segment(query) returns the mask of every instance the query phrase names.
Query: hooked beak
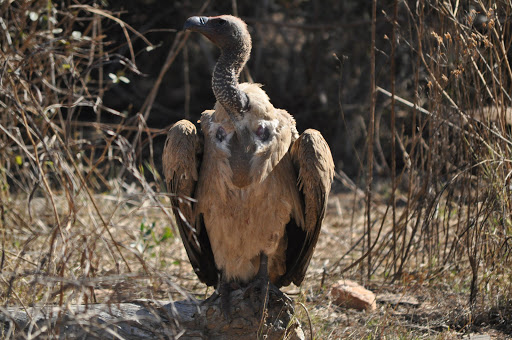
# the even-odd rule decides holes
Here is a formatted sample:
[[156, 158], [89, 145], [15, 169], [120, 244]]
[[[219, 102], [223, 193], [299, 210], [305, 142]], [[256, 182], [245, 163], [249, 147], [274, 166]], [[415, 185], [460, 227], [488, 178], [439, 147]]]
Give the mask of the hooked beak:
[[204, 27], [208, 21], [209, 19], [205, 17], [194, 16], [187, 19], [184, 25], [183, 30], [187, 31], [185, 30], [197, 31]]
[[234, 185], [240, 188], [246, 187], [252, 182], [251, 171], [251, 160], [254, 154], [255, 147], [250, 136], [250, 132], [243, 130], [236, 132], [231, 140], [230, 147], [231, 155], [229, 159], [231, 169], [233, 173], [232, 177], [232, 181]]

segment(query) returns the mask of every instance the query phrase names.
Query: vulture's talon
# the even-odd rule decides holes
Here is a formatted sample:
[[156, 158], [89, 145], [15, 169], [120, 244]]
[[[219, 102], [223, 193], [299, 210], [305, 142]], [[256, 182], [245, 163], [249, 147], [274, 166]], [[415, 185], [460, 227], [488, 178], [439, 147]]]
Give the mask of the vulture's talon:
[[220, 294], [216, 291], [214, 291], [209, 297], [202, 301], [200, 303], [201, 306], [204, 306], [214, 302], [215, 301], [219, 298]]
[[259, 277], [252, 281], [248, 286], [244, 297], [248, 299], [251, 303], [253, 310], [260, 310], [264, 311], [268, 307], [269, 303], [272, 303], [276, 301], [280, 301], [284, 304], [291, 304], [292, 300], [276, 286], [267, 279], [266, 281], [263, 277]]
[[262, 277], [257, 276], [247, 287], [244, 296], [246, 298], [251, 302], [252, 309], [255, 310], [265, 309], [267, 305], [268, 295], [270, 285], [272, 285], [269, 280]]

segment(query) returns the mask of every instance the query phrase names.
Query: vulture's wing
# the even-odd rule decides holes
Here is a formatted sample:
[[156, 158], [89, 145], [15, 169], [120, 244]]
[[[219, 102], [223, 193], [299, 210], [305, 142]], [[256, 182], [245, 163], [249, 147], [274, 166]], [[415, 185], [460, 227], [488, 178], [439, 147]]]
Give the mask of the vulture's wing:
[[194, 198], [203, 149], [202, 142], [194, 124], [187, 120], [181, 120], [173, 125], [169, 130], [163, 153], [163, 168], [168, 190], [172, 195], [172, 202], [178, 228], [189, 259], [196, 273], [200, 280], [210, 286], [216, 286], [218, 277], [210, 242], [202, 218], [194, 214]]
[[318, 239], [330, 189], [334, 173], [334, 165], [330, 149], [321, 134], [316, 130], [308, 129], [293, 143], [291, 150], [291, 157], [298, 176], [298, 185], [304, 204], [304, 223], [302, 227], [292, 218], [286, 228], [288, 243], [286, 254], [286, 272], [281, 279], [278, 285], [283, 286], [293, 283], [300, 285], [304, 277]]

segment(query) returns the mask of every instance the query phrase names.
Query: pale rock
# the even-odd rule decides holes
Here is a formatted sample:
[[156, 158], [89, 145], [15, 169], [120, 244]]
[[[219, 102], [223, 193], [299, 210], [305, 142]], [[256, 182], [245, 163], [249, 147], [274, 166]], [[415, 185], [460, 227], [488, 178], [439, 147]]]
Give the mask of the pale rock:
[[355, 282], [350, 280], [341, 280], [331, 286], [331, 296], [333, 303], [339, 306], [361, 310], [376, 310], [376, 297], [374, 293]]

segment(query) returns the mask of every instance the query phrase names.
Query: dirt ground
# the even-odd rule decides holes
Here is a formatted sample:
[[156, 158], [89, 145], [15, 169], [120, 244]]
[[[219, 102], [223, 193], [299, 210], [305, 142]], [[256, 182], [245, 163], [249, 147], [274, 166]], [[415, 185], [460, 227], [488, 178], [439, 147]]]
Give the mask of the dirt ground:
[[[511, 339], [512, 326], [506, 324], [503, 318], [488, 311], [480, 313], [477, 307], [472, 312], [468, 304], [467, 280], [460, 280], [460, 273], [443, 272], [433, 277], [427, 277], [426, 270], [419, 265], [415, 270], [409, 269], [400, 279], [393, 282], [382, 272], [376, 271], [368, 282], [362, 268], [356, 266], [348, 271], [344, 270], [363, 254], [363, 242], [359, 242], [365, 231], [365, 205], [360, 195], [345, 191], [332, 193], [329, 199], [328, 209], [317, 247], [302, 287], [290, 286], [282, 289], [296, 301], [296, 313], [308, 335], [311, 326], [314, 339], [450, 339], [473, 338], [479, 334], [484, 339]], [[192, 294], [199, 298], [209, 296], [213, 291], [198, 280], [192, 270], [179, 237], [170, 238], [158, 244], [141, 236], [142, 231], [132, 226], [143, 224], [147, 227], [147, 221], [155, 221], [154, 230], [156, 236], [161, 235], [163, 226], [169, 223], [168, 218], [152, 207], [139, 206], [133, 210], [129, 220], [130, 228], [122, 228], [126, 236], [126, 242], [133, 248], [147, 247], [139, 255], [145, 260], [146, 269], [153, 273], [152, 278], [137, 277], [127, 280], [116, 281], [115, 286], [105, 283], [103, 288], [95, 289], [95, 296], [98, 302], [126, 301], [140, 298], [183, 299], [184, 294]], [[351, 279], [361, 284], [375, 293], [377, 297], [377, 309], [373, 311], [358, 311], [334, 305], [329, 293], [331, 285], [341, 279]], [[374, 206], [373, 213], [378, 221], [386, 211], [386, 205]], [[107, 270], [102, 273], [107, 277], [111, 272]], [[147, 289], [142, 289], [145, 280]]]
[[[97, 194], [94, 198], [105, 219], [109, 221], [109, 233], [100, 225], [88, 200], [75, 201], [75, 208], [79, 215], [74, 226], [61, 230], [67, 242], [55, 241], [54, 260], [64, 258], [67, 264], [63, 272], [64, 282], [77, 282], [69, 285], [58, 285], [59, 276], [45, 275], [41, 268], [52, 232], [44, 226], [51, 223], [52, 215], [49, 203], [42, 198], [32, 198], [30, 208], [34, 222], [31, 235], [23, 224], [5, 231], [7, 248], [3, 276], [3, 287], [12, 286], [11, 294], [2, 298], [2, 305], [58, 304], [61, 293], [67, 303], [105, 303], [126, 302], [138, 299], [181, 300], [189, 293], [200, 299], [209, 296], [213, 291], [198, 280], [190, 265], [180, 238], [173, 232], [169, 197], [159, 194], [160, 204], [150, 200], [141, 190], [133, 186], [119, 190], [120, 194]], [[512, 308], [506, 305], [499, 309], [491, 310], [479, 307], [484, 301], [472, 309], [468, 306], [470, 274], [452, 269], [429, 275], [428, 270], [420, 261], [406, 268], [400, 278], [393, 281], [386, 273], [390, 255], [375, 258], [377, 269], [368, 281], [364, 267], [358, 266], [345, 270], [364, 253], [365, 207], [362, 193], [339, 190], [339, 182], [330, 197], [322, 231], [306, 277], [301, 287], [290, 286], [282, 289], [296, 301], [296, 313], [305, 331], [316, 339], [459, 339], [469, 335], [482, 335], [484, 339], [512, 339], [512, 325], [507, 322], [512, 314]], [[373, 311], [358, 311], [334, 305], [329, 293], [332, 285], [340, 279], [352, 279], [377, 295], [377, 309]], [[27, 198], [20, 197], [11, 198], [12, 205], [7, 208], [26, 212]], [[386, 212], [386, 204], [373, 204], [372, 218], [380, 222]], [[54, 198], [57, 206], [66, 211], [65, 197], [59, 196]], [[94, 289], [79, 288], [89, 278], [94, 281]], [[120, 249], [125, 259], [120, 259], [116, 249]], [[382, 243], [388, 235], [384, 231], [381, 236]], [[118, 246], [113, 247], [112, 238]], [[28, 221], [28, 216], [20, 216]]]

